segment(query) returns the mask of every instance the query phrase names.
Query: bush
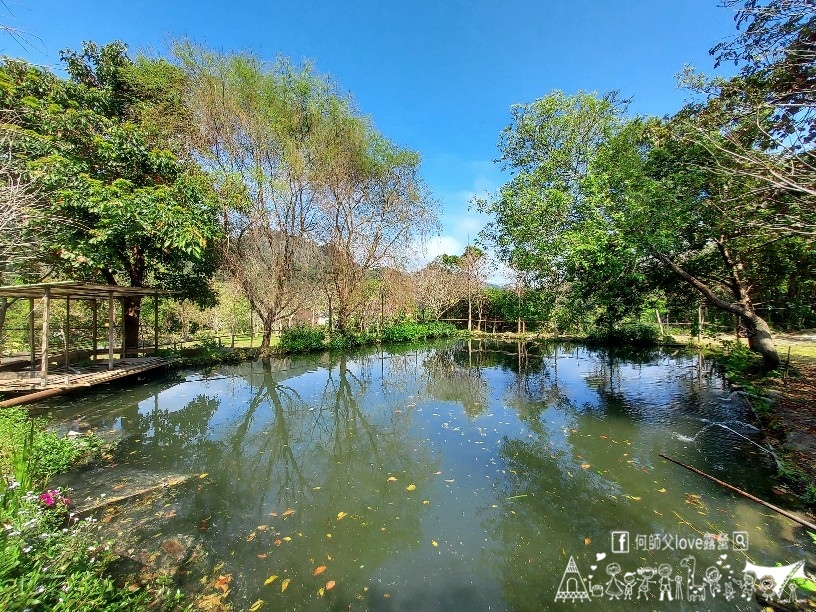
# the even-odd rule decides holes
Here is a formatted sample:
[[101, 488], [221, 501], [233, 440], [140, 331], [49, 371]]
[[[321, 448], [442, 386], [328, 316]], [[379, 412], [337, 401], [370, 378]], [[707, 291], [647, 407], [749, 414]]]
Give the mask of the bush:
[[391, 325], [383, 330], [382, 336], [382, 340], [388, 342], [397, 342], [416, 341], [421, 339], [442, 338], [455, 336], [459, 333], [456, 327], [450, 324], [436, 321], [427, 323], [419, 323], [411, 321], [402, 321]]
[[587, 336], [587, 342], [601, 344], [646, 346], [654, 346], [658, 344], [660, 336], [660, 331], [658, 327], [654, 325], [640, 322], [632, 322], [618, 325], [610, 329], [608, 328], [594, 330]]
[[300, 325], [283, 331], [280, 338], [279, 347], [280, 351], [284, 353], [295, 353], [310, 352], [325, 349], [325, 328], [322, 326], [314, 326]]

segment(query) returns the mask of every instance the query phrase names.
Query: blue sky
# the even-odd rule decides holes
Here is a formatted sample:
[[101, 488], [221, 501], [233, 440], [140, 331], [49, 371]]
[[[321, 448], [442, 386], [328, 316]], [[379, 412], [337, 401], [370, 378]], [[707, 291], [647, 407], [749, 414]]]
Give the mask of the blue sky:
[[305, 0], [295, 1], [125, 0], [5, 0], [8, 11], [0, 7], [0, 22], [29, 33], [30, 48], [23, 48], [8, 36], [0, 36], [0, 54], [23, 57], [36, 64], [59, 68], [59, 50], [79, 47], [83, 39], [104, 43], [116, 39], [125, 41], [134, 53], [144, 49], [162, 53], [173, 39], [185, 37], [223, 51], [251, 50], [270, 59], [281, 53], [297, 61], [311, 59], [320, 73], [329, 73], [388, 138], [423, 155], [422, 175], [442, 204], [442, 235], [430, 242], [427, 255], [460, 252], [484, 224], [484, 219], [467, 207], [472, 195], [497, 189], [504, 180], [494, 160], [498, 133], [508, 121], [510, 104], [532, 101], [556, 88], [566, 92], [619, 90], [624, 97], [632, 97], [632, 113], [659, 115], [673, 114], [689, 95], [676, 87], [675, 76], [687, 63], [709, 73], [714, 63], [706, 51], [719, 41], [734, 34], [733, 9], [718, 8], [716, 0], [402, 0]]

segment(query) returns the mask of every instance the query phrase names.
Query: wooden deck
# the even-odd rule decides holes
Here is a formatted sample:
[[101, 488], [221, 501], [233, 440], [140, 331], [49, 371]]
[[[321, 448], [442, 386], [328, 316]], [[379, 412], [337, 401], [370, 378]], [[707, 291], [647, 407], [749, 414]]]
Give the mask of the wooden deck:
[[93, 386], [165, 366], [175, 361], [175, 359], [156, 357], [118, 359], [113, 362], [113, 369], [108, 369], [107, 361], [87, 366], [70, 367], [68, 371], [62, 370], [51, 371], [44, 380], [41, 376], [40, 371], [6, 372], [0, 373], [0, 392], [11, 393], [20, 393], [58, 389], [65, 391]]

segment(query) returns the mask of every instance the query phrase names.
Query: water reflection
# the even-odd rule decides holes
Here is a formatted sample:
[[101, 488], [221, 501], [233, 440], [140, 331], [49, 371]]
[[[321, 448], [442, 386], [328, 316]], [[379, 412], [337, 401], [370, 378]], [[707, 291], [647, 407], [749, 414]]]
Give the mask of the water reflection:
[[[121, 387], [79, 403], [67, 420], [122, 433], [119, 462], [145, 470], [205, 474], [178, 503], [168, 530], [200, 536], [213, 564], [233, 577], [229, 599], [241, 608], [261, 598], [273, 609], [344, 607], [352, 603], [370, 609], [540, 609], [552, 606], [566, 560], [573, 555], [591, 581], [610, 581], [604, 565], [590, 571], [598, 553], [610, 554], [610, 530], [625, 529], [632, 533], [750, 531], [758, 546], [746, 557], [760, 563], [787, 562], [811, 554], [800, 531], [657, 457], [663, 451], [760, 495], [768, 494], [770, 464], [746, 427], [744, 440], [732, 432], [748, 418], [743, 408], [727, 399], [720, 380], [698, 356], [656, 351], [629, 353], [595, 351], [576, 345], [461, 341], [434, 345], [243, 364], [129, 389]], [[645, 551], [625, 559], [631, 566], [658, 560], [677, 565], [681, 559]], [[329, 579], [337, 583], [330, 593], [318, 593]], [[731, 431], [712, 423], [730, 423]], [[264, 586], [271, 574], [280, 578]]]

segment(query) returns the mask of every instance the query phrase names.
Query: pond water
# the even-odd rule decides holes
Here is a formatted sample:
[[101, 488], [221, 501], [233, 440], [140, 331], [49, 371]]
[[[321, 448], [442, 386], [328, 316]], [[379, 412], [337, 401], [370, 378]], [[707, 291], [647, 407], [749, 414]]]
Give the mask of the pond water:
[[733, 400], [720, 377], [697, 354], [656, 350], [621, 355], [574, 345], [458, 341], [431, 345], [303, 357], [177, 373], [165, 379], [109, 388], [83, 398], [49, 404], [59, 418], [123, 435], [116, 461], [146, 471], [196, 474], [196, 480], [181, 495], [164, 530], [199, 536], [209, 563], [230, 580], [227, 600], [242, 610], [263, 599], [265, 609], [484, 610], [558, 608], [573, 600], [577, 607], [755, 609], [757, 605], [739, 597], [746, 562], [768, 567], [805, 560], [812, 572], [815, 551], [801, 527], [658, 456], [662, 452], [766, 499], [771, 497], [772, 461], [743, 403]]

